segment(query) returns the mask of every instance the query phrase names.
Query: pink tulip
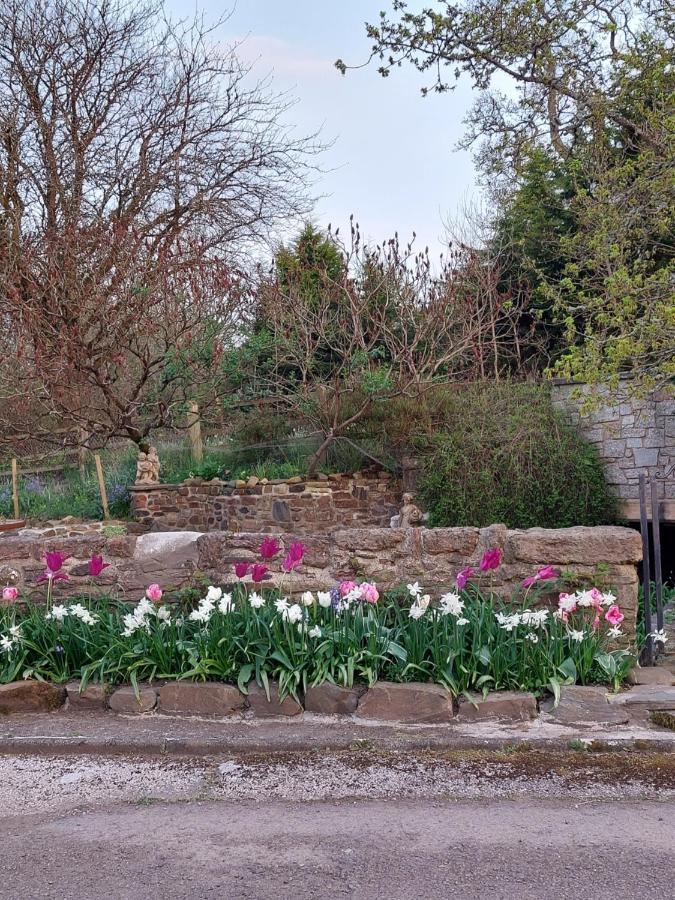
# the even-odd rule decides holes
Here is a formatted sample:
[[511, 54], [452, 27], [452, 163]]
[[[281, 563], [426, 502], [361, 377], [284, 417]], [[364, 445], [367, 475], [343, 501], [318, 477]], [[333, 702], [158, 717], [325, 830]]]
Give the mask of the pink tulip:
[[89, 575], [92, 577], [96, 577], [100, 576], [103, 570], [109, 566], [109, 564], [104, 562], [102, 556], [98, 555], [93, 555], [89, 562]]
[[280, 547], [279, 541], [275, 538], [266, 537], [261, 544], [259, 550], [260, 556], [264, 559], [270, 560], [279, 553]]
[[52, 551], [45, 554], [45, 560], [48, 572], [55, 574], [61, 570], [65, 561], [70, 557], [57, 551]]
[[486, 571], [496, 569], [499, 567], [502, 561], [502, 550], [499, 548], [494, 548], [488, 550], [484, 553], [479, 565], [479, 569], [482, 571]]
[[246, 576], [249, 570], [249, 564], [243, 562], [239, 562], [234, 565], [234, 571], [237, 578], [242, 579]]
[[547, 565], [539, 570], [535, 575], [529, 576], [523, 580], [522, 585], [523, 587], [527, 588], [540, 581], [555, 579], [559, 577], [559, 573], [550, 565]]
[[375, 584], [371, 583], [362, 583], [360, 587], [361, 595], [364, 601], [372, 604], [377, 603], [379, 596], [379, 592]]
[[252, 580], [256, 583], [261, 582], [264, 578], [268, 570], [268, 566], [263, 564], [254, 564], [251, 569]]
[[608, 609], [605, 615], [605, 620], [614, 627], [617, 627], [625, 618], [623, 614], [622, 614], [618, 605], [611, 605]]
[[284, 572], [289, 573], [295, 569], [301, 562], [306, 551], [305, 545], [301, 542], [296, 542], [291, 545], [288, 552], [283, 561], [281, 566]]
[[474, 572], [472, 567], [468, 566], [459, 572], [456, 577], [456, 585], [458, 589], [462, 590], [466, 585], [469, 579], [473, 576]]
[[352, 581], [344, 581], [340, 583], [339, 588], [340, 596], [343, 597], [347, 596], [350, 592], [354, 591], [358, 588], [357, 584]]
[[600, 610], [602, 606], [602, 593], [596, 588], [592, 588], [590, 593], [592, 600], [592, 607], [597, 610]]
[[2, 593], [2, 597], [3, 601], [9, 602], [13, 602], [17, 600], [19, 593], [18, 589], [14, 586], [8, 586], [3, 589]]
[[159, 602], [162, 598], [163, 592], [159, 584], [153, 583], [147, 587], [146, 592], [146, 597], [153, 602]]

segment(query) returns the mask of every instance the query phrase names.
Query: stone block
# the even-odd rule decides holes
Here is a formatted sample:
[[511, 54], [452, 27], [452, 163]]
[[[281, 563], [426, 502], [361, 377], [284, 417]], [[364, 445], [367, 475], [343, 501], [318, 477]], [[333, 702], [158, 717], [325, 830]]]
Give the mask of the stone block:
[[657, 466], [658, 462], [659, 453], [658, 449], [636, 449], [633, 451], [635, 464], [637, 468], [643, 468]]
[[137, 697], [132, 686], [125, 686], [115, 689], [108, 699], [108, 705], [114, 712], [127, 715], [140, 714], [153, 710], [157, 701], [157, 692], [154, 688], [147, 686], [139, 686], [139, 695]]
[[670, 686], [675, 685], [675, 671], [666, 667], [660, 666], [652, 667], [636, 667], [629, 672], [627, 680], [630, 685], [663, 685]]
[[104, 683], [90, 683], [82, 690], [80, 690], [81, 682], [77, 681], [66, 683], [66, 690], [69, 708], [87, 710], [107, 708], [107, 702], [108, 696], [111, 690], [111, 686]]
[[178, 681], [165, 684], [160, 688], [158, 706], [160, 711], [168, 714], [192, 716], [221, 717], [230, 716], [244, 710], [247, 700], [235, 686], [212, 682], [200, 682]]
[[675, 687], [663, 685], [643, 684], [633, 687], [627, 691], [611, 696], [608, 701], [614, 708], [653, 710], [675, 711]]
[[352, 714], [356, 711], [360, 696], [365, 692], [365, 687], [357, 688], [346, 688], [327, 682], [307, 689], [304, 699], [304, 708], [309, 712], [326, 715], [343, 714]]
[[615, 526], [577, 527], [554, 529], [533, 528], [523, 531], [514, 531], [510, 533], [507, 545], [515, 560], [543, 565], [545, 561], [554, 565], [612, 563], [638, 563], [642, 556], [641, 539], [639, 533], [632, 529]]
[[299, 715], [304, 711], [300, 703], [292, 697], [288, 696], [280, 701], [278, 691], [278, 685], [275, 681], [269, 683], [270, 698], [268, 699], [264, 689], [254, 681], [249, 683], [247, 699], [249, 708], [256, 717], [293, 717]]
[[554, 708], [554, 701], [552, 697], [541, 702], [540, 707], [542, 712], [558, 724], [572, 727], [600, 725], [618, 725], [625, 724], [630, 720], [625, 711], [611, 705], [605, 688], [601, 686], [590, 686], [568, 685], [561, 688], [561, 698], [558, 706]]
[[48, 712], [59, 708], [64, 704], [66, 697], [65, 687], [29, 679], [0, 685], [0, 714], [7, 714], [41, 712]]
[[488, 694], [484, 700], [481, 694], [472, 694], [473, 703], [467, 699], [460, 701], [457, 718], [457, 722], [472, 722], [490, 719], [498, 719], [517, 722], [535, 719], [538, 714], [537, 701], [534, 694], [522, 692], [501, 691]]
[[466, 559], [472, 555], [476, 548], [479, 536], [479, 529], [470, 527], [454, 528], [422, 529], [422, 544], [423, 552], [430, 554], [455, 554]]
[[454, 707], [452, 694], [439, 684], [415, 683], [399, 684], [381, 681], [376, 683], [360, 700], [356, 714], [361, 718], [382, 721], [416, 724], [442, 724], [454, 720]]

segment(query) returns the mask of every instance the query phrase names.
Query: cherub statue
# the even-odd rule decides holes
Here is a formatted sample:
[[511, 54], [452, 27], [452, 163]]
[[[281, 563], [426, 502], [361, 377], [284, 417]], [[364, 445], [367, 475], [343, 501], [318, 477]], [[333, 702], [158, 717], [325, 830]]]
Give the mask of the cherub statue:
[[160, 470], [160, 462], [157, 450], [154, 446], [150, 446], [147, 453], [140, 450], [138, 457], [136, 476], [136, 484], [155, 484], [159, 482]]

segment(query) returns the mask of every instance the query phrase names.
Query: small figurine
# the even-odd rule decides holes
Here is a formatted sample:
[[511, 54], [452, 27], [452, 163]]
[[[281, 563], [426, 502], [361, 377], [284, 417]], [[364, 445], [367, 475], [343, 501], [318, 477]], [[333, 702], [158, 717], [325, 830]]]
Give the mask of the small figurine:
[[399, 514], [391, 518], [391, 528], [402, 528], [417, 527], [421, 526], [426, 519], [426, 516], [413, 501], [413, 493], [405, 492], [402, 497], [403, 503]]
[[159, 482], [160, 470], [160, 461], [156, 447], [150, 446], [147, 453], [140, 451], [138, 456], [136, 476], [136, 484], [155, 484]]

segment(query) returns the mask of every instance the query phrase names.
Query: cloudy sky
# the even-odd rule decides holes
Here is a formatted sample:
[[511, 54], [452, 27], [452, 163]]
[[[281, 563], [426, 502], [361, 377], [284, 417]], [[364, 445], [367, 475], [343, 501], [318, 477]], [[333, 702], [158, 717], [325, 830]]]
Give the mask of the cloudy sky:
[[[352, 65], [366, 61], [370, 48], [363, 22], [376, 20], [379, 10], [391, 4], [383, 0], [239, 0], [221, 31], [222, 41], [243, 41], [238, 54], [254, 64], [259, 76], [272, 73], [277, 90], [290, 91], [298, 100], [288, 114], [289, 121], [307, 134], [321, 127], [323, 140], [334, 143], [321, 159], [324, 173], [317, 185], [317, 193], [325, 195], [317, 203], [314, 219], [317, 225], [341, 225], [346, 230], [350, 213], [354, 213], [368, 239], [379, 240], [397, 233], [406, 240], [416, 231], [418, 248], [428, 244], [434, 256], [442, 250], [443, 222], [455, 218], [460, 208], [477, 192], [470, 154], [455, 150], [471, 100], [469, 88], [463, 85], [449, 95], [420, 98], [421, 77], [409, 68], [382, 80], [374, 65], [341, 76], [333, 66], [337, 57]], [[198, 0], [196, 7], [210, 19], [217, 19], [233, 6], [225, 0]], [[168, 0], [168, 8], [176, 16], [190, 15], [195, 9], [194, 1]]]

